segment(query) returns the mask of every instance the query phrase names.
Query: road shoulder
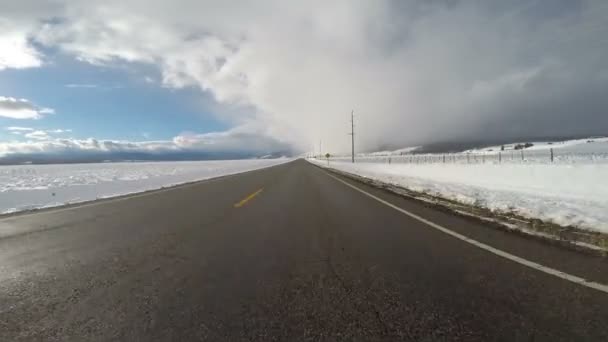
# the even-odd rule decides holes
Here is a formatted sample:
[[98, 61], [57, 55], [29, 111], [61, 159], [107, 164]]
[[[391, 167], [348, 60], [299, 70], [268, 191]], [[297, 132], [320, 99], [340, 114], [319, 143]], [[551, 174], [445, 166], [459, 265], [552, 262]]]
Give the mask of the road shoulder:
[[311, 163], [321, 172], [330, 173], [342, 180], [391, 204], [449, 229], [454, 232], [475, 240], [492, 247], [532, 262], [601, 284], [608, 284], [608, 264], [603, 254], [593, 253], [549, 240], [518, 233], [514, 234], [512, 230], [504, 229], [498, 224], [494, 222], [488, 222], [473, 216], [457, 214], [447, 208], [398, 193], [392, 191], [388, 188], [366, 181], [360, 177], [333, 170], [329, 170]]

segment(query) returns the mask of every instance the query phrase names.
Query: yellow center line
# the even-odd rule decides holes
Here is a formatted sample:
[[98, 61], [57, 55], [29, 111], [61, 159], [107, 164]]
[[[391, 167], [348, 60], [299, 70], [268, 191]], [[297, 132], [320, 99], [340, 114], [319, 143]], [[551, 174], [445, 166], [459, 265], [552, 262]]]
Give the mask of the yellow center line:
[[245, 205], [245, 204], [256, 196], [263, 191], [263, 188], [262, 188], [251, 194], [239, 202], [235, 204], [234, 205], [235, 208], [239, 208]]

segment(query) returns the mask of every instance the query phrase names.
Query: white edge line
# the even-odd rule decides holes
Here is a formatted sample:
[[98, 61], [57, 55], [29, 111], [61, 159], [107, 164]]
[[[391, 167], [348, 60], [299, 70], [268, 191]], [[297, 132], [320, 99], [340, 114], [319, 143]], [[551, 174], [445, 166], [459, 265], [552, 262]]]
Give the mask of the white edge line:
[[583, 278], [560, 271], [556, 269], [539, 264], [506, 252], [460, 234], [408, 211], [386, 201], [355, 186], [347, 182], [324, 171], [329, 176], [355, 190], [375, 200], [400, 212], [435, 229], [474, 246], [501, 257], [522, 265], [536, 270], [565, 280], [580, 285], [606, 293], [608, 293], [608, 286], [597, 282], [587, 280]]

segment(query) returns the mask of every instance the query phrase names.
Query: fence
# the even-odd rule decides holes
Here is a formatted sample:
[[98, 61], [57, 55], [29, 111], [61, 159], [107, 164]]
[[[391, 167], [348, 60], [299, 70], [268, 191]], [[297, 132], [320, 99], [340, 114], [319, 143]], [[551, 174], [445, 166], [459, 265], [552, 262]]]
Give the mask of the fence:
[[[589, 163], [608, 163], [608, 152], [562, 152], [558, 149], [538, 150], [514, 150], [480, 153], [457, 153], [435, 154], [416, 154], [373, 156], [359, 156], [354, 159], [357, 163], [418, 164], [441, 164], [445, 163], [460, 164], [474, 164], [491, 163], [495, 164], [510, 163], [555, 163], [566, 164]], [[346, 161], [350, 162], [350, 156], [348, 157], [331, 157], [330, 160], [335, 161]]]

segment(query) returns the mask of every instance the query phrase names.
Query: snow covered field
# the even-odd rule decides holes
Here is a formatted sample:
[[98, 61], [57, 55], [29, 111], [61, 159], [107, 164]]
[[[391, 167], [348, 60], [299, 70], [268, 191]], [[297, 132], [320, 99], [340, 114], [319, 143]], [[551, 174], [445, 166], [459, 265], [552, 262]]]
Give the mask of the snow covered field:
[[4, 214], [19, 211], [37, 208], [49, 207], [110, 197], [145, 191], [178, 184], [258, 169], [284, 163], [292, 159], [265, 159], [222, 161], [172, 162], [151, 162], [72, 164], [4, 166], [0, 166], [0, 213]]
[[[590, 153], [603, 153], [608, 152], [608, 137], [589, 137], [589, 138], [569, 140], [553, 142], [531, 142], [532, 146], [525, 149], [527, 151], [537, 151], [553, 149], [558, 152], [581, 153], [589, 152]], [[525, 144], [525, 142], [518, 143], [513, 143], [509, 144], [485, 147], [485, 148], [472, 149], [464, 152], [477, 153], [483, 153], [487, 154], [493, 152], [495, 154], [501, 150], [502, 145], [505, 151], [509, 151], [514, 150], [516, 145], [520, 144]]]
[[[347, 172], [437, 196], [502, 212], [513, 212], [529, 218], [536, 218], [566, 226], [571, 225], [581, 228], [608, 233], [608, 163], [595, 163], [573, 164], [565, 163], [511, 164], [507, 163], [499, 164], [490, 163], [482, 164], [436, 163], [422, 164], [352, 163], [330, 160], [330, 167]], [[311, 161], [325, 167], [328, 161], [311, 159]]]
[[[407, 148], [397, 150], [358, 154], [357, 159], [360, 162], [383, 163], [398, 163], [421, 164], [435, 163], [476, 164], [490, 163], [495, 164], [573, 164], [608, 163], [608, 138], [604, 137], [594, 138], [590, 138], [551, 142], [531, 142], [532, 146], [522, 149], [516, 149], [517, 145], [525, 145], [526, 142], [516, 143], [473, 149], [457, 153], [443, 153], [415, 154], [417, 147]], [[350, 161], [351, 155], [331, 157], [335, 160]]]

